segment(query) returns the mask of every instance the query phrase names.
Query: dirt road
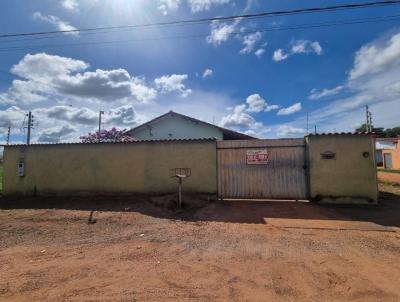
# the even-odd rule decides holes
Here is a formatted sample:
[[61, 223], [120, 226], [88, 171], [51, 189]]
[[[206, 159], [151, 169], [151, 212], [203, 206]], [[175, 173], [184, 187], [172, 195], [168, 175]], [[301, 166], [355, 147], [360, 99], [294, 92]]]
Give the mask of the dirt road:
[[400, 301], [400, 232], [400, 198], [395, 187], [385, 194], [381, 206], [369, 208], [344, 208], [321, 206], [305, 203], [265, 202], [215, 202], [205, 207], [185, 209], [180, 212], [166, 210], [141, 200], [101, 200], [96, 203], [95, 224], [87, 225], [87, 219], [90, 213], [82, 199], [64, 200], [28, 200], [18, 204], [10, 200], [0, 200], [0, 300], [5, 301], [388, 301]]
[[378, 177], [380, 180], [392, 182], [400, 184], [400, 173], [396, 173], [382, 172], [378, 172]]

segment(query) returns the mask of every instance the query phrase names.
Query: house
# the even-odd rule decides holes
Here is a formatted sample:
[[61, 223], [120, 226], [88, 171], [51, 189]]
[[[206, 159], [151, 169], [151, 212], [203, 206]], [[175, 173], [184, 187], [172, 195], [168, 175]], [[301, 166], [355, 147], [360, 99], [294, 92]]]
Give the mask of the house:
[[376, 151], [375, 157], [378, 166], [383, 167], [386, 169], [400, 169], [400, 138], [377, 138], [375, 143]]
[[169, 112], [153, 119], [139, 126], [127, 131], [126, 134], [127, 134], [139, 140], [154, 140], [177, 139], [191, 139], [214, 138], [218, 140], [241, 140], [256, 139], [248, 135], [224, 128], [181, 114], [169, 110]]

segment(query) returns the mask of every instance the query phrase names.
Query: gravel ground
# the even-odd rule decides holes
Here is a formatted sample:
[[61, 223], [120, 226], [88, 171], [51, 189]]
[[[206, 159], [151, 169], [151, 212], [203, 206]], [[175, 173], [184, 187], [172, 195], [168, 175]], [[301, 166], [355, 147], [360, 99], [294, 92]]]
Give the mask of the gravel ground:
[[[380, 206], [366, 207], [333, 207], [304, 203], [235, 201], [210, 203], [204, 206], [190, 207], [177, 211], [158, 207], [143, 198], [117, 198], [105, 197], [99, 200], [71, 199], [54, 199], [0, 200], [0, 300], [13, 301], [226, 301], [400, 301], [400, 290], [398, 283], [400, 276], [400, 188], [382, 185], [382, 200]], [[319, 221], [324, 230], [312, 227], [280, 227], [268, 222], [275, 219], [286, 221], [286, 225], [296, 219]], [[358, 221], [386, 227], [378, 230], [358, 230]], [[335, 222], [350, 225], [354, 222], [354, 229], [335, 229]], [[87, 224], [90, 209], [94, 209], [95, 224]]]

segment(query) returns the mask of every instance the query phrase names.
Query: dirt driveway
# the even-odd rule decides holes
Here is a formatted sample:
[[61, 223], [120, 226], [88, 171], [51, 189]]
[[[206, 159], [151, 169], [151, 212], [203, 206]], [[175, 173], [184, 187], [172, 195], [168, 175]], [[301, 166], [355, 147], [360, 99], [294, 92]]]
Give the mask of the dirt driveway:
[[398, 173], [382, 172], [378, 171], [378, 177], [380, 180], [397, 183], [400, 184], [400, 173]]
[[166, 210], [139, 199], [108, 199], [96, 200], [95, 224], [87, 225], [87, 219], [90, 212], [84, 199], [37, 199], [18, 201], [0, 199], [0, 300], [5, 301], [390, 301], [400, 301], [400, 232], [400, 190], [391, 186], [382, 197], [382, 204], [376, 207], [353, 208], [320, 206], [307, 203], [233, 201], [212, 203], [205, 207], [185, 209], [180, 212]]

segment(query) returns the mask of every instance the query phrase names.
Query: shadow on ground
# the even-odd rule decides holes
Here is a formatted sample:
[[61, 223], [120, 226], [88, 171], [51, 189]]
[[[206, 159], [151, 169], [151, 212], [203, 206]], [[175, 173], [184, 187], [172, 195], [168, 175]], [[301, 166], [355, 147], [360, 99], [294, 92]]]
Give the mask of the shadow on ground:
[[314, 220], [336, 220], [373, 222], [385, 226], [393, 226], [400, 227], [400, 196], [389, 192], [381, 192], [379, 205], [371, 206], [352, 206], [324, 205], [308, 202], [280, 201], [261, 201], [241, 200], [219, 201], [207, 201], [205, 197], [200, 198], [193, 196], [184, 196], [186, 203], [182, 209], [177, 209], [170, 206], [171, 196], [164, 197], [169, 203], [168, 207], [164, 206], [161, 197], [156, 200], [147, 196], [113, 196], [69, 197], [0, 197], [0, 209], [59, 209], [88, 211], [88, 217], [90, 211], [136, 212], [155, 217], [188, 221], [209, 221], [239, 223], [252, 223], [265, 224], [265, 219], [272, 218], [305, 219]]

